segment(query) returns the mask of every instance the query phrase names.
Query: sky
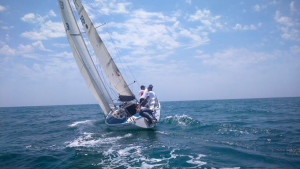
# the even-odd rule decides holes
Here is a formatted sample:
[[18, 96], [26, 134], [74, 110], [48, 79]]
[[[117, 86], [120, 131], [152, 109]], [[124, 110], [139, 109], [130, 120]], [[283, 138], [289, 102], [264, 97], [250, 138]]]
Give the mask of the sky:
[[[139, 85], [146, 85], [152, 84], [159, 100], [164, 101], [198, 100], [253, 98], [284, 97], [295, 97], [300, 96], [300, 1], [292, 0], [265, 0], [255, 1], [251, 0], [243, 1], [229, 0], [225, 1], [185, 0], [83, 0], [82, 2], [98, 31], [112, 56], [130, 85], [134, 80], [138, 81], [130, 86], [137, 95]], [[69, 46], [56, 0], [28, 0], [22, 4], [17, 0], [0, 0], [0, 107], [23, 106], [86, 104], [92, 104], [96, 103], [81, 75]], [[89, 49], [91, 48], [84, 33], [83, 34]], [[78, 16], [74, 13], [80, 27]], [[94, 59], [93, 51], [89, 51]]]

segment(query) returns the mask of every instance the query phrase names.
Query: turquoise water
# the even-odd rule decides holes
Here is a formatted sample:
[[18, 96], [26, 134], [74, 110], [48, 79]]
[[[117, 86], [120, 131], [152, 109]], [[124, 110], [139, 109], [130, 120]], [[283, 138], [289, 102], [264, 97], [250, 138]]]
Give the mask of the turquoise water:
[[0, 168], [8, 169], [15, 168], [141, 168], [254, 168], [300, 168], [300, 98], [276, 98], [270, 99], [225, 100], [205, 101], [161, 102], [162, 108], [161, 121], [155, 130], [130, 130], [118, 131], [109, 129], [104, 122], [104, 118], [98, 105], [51, 106], [33, 107], [0, 108]]

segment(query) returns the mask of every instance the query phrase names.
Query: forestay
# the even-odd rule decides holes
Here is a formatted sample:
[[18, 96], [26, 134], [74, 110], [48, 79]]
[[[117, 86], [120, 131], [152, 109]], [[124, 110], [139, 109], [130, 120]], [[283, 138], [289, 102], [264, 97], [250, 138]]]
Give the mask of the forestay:
[[106, 115], [110, 112], [113, 102], [101, 79], [93, 62], [87, 48], [80, 31], [74, 17], [70, 4], [68, 0], [58, 0], [58, 4], [60, 8], [60, 11], [66, 32], [68, 40], [72, 49], [73, 54], [76, 60], [78, 66], [82, 75], [87, 83], [88, 87], [96, 99], [98, 103]]
[[133, 100], [135, 97], [128, 86], [116, 65], [104, 44], [97, 31], [86, 12], [80, 1], [81, 0], [73, 0], [80, 19], [86, 33], [93, 48], [99, 62], [108, 79], [111, 84], [116, 90], [120, 97], [121, 102], [122, 101]]

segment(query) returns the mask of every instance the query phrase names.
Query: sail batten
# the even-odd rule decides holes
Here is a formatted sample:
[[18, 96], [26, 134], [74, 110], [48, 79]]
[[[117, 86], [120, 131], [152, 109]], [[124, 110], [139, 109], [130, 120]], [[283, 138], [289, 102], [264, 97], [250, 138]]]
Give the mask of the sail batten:
[[[128, 86], [122, 75], [116, 65], [113, 59], [109, 53], [98, 33], [96, 29], [88, 16], [86, 11], [79, 0], [73, 0], [74, 3], [78, 14], [81, 21], [82, 25], [93, 48], [96, 56], [106, 76], [111, 84], [115, 89], [120, 96], [124, 96], [128, 98], [135, 98], [134, 94], [132, 92]], [[123, 97], [119, 97], [122, 102], [123, 100], [120, 98], [124, 98]]]
[[106, 116], [111, 110], [111, 106], [114, 104], [98, 73], [91, 57], [82, 36], [75, 19], [71, 8], [68, 0], [58, 0], [58, 4], [60, 8], [60, 11], [62, 18], [66, 31], [67, 37], [77, 64], [83, 77], [91, 92], [93, 94], [104, 113]]

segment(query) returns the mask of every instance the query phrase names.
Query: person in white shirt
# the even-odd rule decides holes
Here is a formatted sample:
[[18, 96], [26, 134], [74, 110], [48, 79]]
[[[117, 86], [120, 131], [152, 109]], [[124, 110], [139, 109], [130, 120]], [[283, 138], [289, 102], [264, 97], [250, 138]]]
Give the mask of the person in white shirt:
[[145, 91], [145, 86], [143, 85], [141, 85], [140, 89], [141, 89], [138, 94], [139, 95], [139, 99], [142, 97]]
[[145, 104], [149, 107], [150, 105], [150, 107], [152, 106], [156, 106], [158, 102], [157, 99], [156, 95], [154, 91], [152, 91], [153, 87], [154, 86], [150, 84], [147, 89], [146, 91], [145, 89], [143, 96], [140, 98], [147, 100], [147, 104]]

